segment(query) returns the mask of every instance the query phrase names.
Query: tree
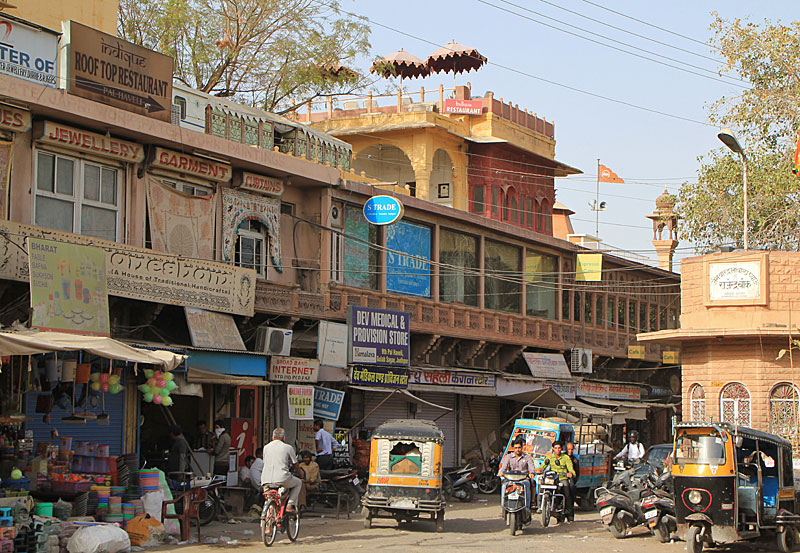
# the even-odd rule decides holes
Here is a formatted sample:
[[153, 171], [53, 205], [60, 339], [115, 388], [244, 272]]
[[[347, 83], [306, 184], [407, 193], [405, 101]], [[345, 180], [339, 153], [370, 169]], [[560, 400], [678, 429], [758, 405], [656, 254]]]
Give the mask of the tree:
[[242, 102], [274, 112], [280, 104], [286, 109], [287, 100], [296, 98], [308, 101], [321, 95], [351, 91], [364, 86], [363, 77], [354, 70], [331, 70], [368, 52], [370, 30], [363, 20], [339, 12], [337, 0], [120, 0], [118, 33], [121, 38], [166, 54], [175, 59], [174, 77], [178, 81], [207, 93], [225, 97], [233, 96]]
[[[748, 156], [749, 234], [750, 247], [789, 250], [800, 250], [800, 184], [792, 173], [792, 159], [800, 116], [800, 22], [793, 22], [787, 25], [765, 21], [763, 26], [740, 20], [726, 21], [715, 15], [711, 28], [716, 33], [711, 43], [721, 53], [725, 62], [720, 72], [730, 74], [750, 83], [751, 87], [738, 96], [720, 99], [709, 106], [710, 121], [718, 127], [730, 127], [734, 129]], [[742, 244], [743, 231], [742, 170], [739, 158], [723, 147], [699, 158], [701, 165], [697, 183], [685, 183], [680, 190], [678, 209], [683, 219], [684, 236], [700, 251], [707, 251], [725, 243]]]

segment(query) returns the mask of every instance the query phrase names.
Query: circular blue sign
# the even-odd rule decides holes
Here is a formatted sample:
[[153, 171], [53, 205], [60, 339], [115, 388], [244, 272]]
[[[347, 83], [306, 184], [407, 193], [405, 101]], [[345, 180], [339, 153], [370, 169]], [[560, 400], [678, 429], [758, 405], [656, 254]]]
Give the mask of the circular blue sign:
[[368, 199], [364, 206], [363, 211], [364, 216], [369, 223], [377, 225], [388, 225], [396, 222], [403, 216], [404, 210], [403, 204], [397, 199], [391, 196], [383, 195], [378, 196], [374, 196]]

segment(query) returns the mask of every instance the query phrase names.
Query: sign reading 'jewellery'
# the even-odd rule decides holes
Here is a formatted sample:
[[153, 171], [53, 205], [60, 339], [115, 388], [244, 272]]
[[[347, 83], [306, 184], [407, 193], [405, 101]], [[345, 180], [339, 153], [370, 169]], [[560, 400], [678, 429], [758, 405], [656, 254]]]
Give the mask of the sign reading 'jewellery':
[[381, 367], [375, 366], [353, 366], [351, 369], [351, 376], [350, 380], [351, 384], [358, 385], [373, 386], [395, 388], [407, 388], [409, 381], [409, 371], [404, 368]]
[[49, 121], [35, 123], [33, 137], [41, 142], [57, 145], [66, 148], [105, 157], [119, 161], [137, 163], [144, 159], [143, 147], [138, 144], [99, 134], [90, 132]]

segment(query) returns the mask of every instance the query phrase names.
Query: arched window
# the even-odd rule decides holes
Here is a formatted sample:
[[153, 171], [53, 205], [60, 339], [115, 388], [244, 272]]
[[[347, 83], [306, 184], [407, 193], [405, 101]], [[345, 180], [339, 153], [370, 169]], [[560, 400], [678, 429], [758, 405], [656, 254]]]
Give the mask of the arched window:
[[702, 421], [706, 420], [706, 409], [705, 394], [703, 386], [699, 384], [695, 384], [691, 387], [690, 392], [691, 420], [696, 421]]
[[516, 192], [512, 186], [506, 190], [505, 195], [504, 204], [503, 221], [512, 222], [516, 223], [518, 220], [518, 204]]
[[770, 432], [784, 437], [792, 442], [794, 451], [800, 446], [800, 436], [798, 436], [798, 413], [800, 405], [800, 396], [796, 387], [789, 383], [784, 382], [776, 385], [771, 391], [769, 400]]
[[540, 213], [541, 207], [539, 201], [535, 199], [533, 206], [533, 214], [534, 226], [535, 230], [540, 231], [542, 230], [542, 221]]
[[549, 202], [547, 199], [543, 199], [541, 203], [541, 210], [543, 219], [542, 232], [546, 233], [550, 233], [552, 228], [551, 221], [551, 212]]
[[743, 384], [737, 383], [730, 383], [723, 388], [720, 395], [720, 403], [721, 417], [722, 421], [737, 425], [750, 426], [750, 395], [748, 390]]

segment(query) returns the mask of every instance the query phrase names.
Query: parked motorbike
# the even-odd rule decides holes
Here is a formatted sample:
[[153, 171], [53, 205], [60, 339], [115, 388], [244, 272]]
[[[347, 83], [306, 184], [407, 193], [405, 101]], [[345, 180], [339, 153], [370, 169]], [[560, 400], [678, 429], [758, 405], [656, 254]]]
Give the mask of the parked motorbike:
[[550, 522], [550, 518], [554, 517], [559, 523], [563, 521], [565, 514], [565, 495], [559, 492], [559, 478], [558, 473], [552, 470], [547, 470], [537, 478], [537, 505], [538, 509], [541, 514], [542, 527], [548, 527]]
[[501, 480], [497, 473], [498, 473], [500, 464], [500, 458], [495, 455], [488, 459], [486, 463], [488, 470], [483, 471], [478, 477], [476, 482], [479, 491], [484, 494], [491, 494], [496, 492], [500, 486]]
[[207, 495], [205, 500], [199, 507], [198, 516], [199, 514], [199, 521], [201, 526], [207, 525], [219, 516], [227, 517], [227, 510], [220, 489], [226, 482], [225, 476], [214, 476], [210, 481], [200, 486], [206, 490]]
[[321, 483], [320, 486], [320, 491], [325, 492], [338, 492], [346, 497], [348, 512], [353, 512], [361, 508], [361, 498], [364, 493], [364, 488], [355, 468], [339, 468], [329, 470], [320, 470]]
[[474, 468], [468, 463], [466, 466], [452, 470], [446, 473], [443, 479], [443, 492], [446, 498], [454, 497], [463, 502], [467, 502], [471, 501], [478, 490], [478, 486], [475, 480]]
[[627, 536], [628, 530], [638, 525], [646, 523], [641, 505], [642, 497], [652, 495], [647, 489], [643, 481], [645, 475], [640, 476], [631, 473], [615, 479], [619, 485], [615, 487], [602, 487], [595, 490], [596, 506], [600, 513], [602, 522], [608, 527], [612, 535], [617, 539], [621, 539]]
[[674, 498], [671, 487], [672, 473], [666, 472], [656, 479], [652, 474], [648, 474], [646, 485], [653, 493], [641, 499], [641, 510], [650, 529], [661, 543], [665, 543], [669, 541], [673, 533], [677, 531], [677, 523], [675, 509]]
[[527, 508], [528, 502], [528, 495], [530, 492], [530, 485], [525, 486], [524, 481], [529, 479], [529, 475], [522, 473], [504, 473], [505, 486], [502, 492], [504, 496], [503, 509], [503, 516], [506, 523], [512, 536], [516, 535], [517, 530], [521, 531], [523, 526], [530, 523], [532, 519], [531, 511]]

